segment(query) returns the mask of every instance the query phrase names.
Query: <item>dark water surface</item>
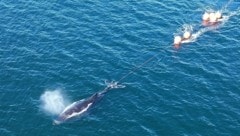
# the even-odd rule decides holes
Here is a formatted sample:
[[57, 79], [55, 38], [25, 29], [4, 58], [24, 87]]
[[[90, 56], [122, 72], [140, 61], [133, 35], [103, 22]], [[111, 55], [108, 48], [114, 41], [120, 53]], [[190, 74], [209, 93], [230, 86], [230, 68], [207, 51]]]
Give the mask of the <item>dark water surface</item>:
[[[204, 0], [197, 1], [191, 0], [176, 1], [172, 0], [165, 1], [157, 0], [108, 1], [68, 0], [39, 1], [19, 0], [2, 0], [0, 4], [0, 90], [0, 136], [77, 136], [81, 135], [92, 136], [99, 135], [140, 136], [179, 135], [186, 136], [195, 135], [210, 136], [229, 135], [240, 135], [240, 49], [240, 12], [239, 8], [240, 2], [236, 0], [228, 4], [227, 0], [212, 1]], [[89, 114], [79, 120], [56, 126], [52, 125], [53, 117], [42, 110], [40, 98], [44, 92], [60, 90], [69, 101], [75, 101], [89, 96], [95, 92], [104, 88], [104, 80], [118, 80], [132, 69], [157, 53], [161, 53], [158, 57], [124, 80], [126, 88], [112, 91], [93, 108]], [[184, 44], [178, 51], [171, 45], [173, 37], [186, 23], [198, 29], [201, 22], [201, 16], [206, 9], [219, 10], [225, 7], [224, 14], [229, 15], [229, 19], [219, 28], [200, 35], [195, 42]]]

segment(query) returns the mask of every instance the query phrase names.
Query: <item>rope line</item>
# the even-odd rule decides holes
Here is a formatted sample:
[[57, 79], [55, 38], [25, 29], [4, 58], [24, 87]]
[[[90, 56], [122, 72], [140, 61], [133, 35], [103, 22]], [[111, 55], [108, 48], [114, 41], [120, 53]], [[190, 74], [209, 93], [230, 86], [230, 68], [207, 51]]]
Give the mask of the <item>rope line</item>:
[[138, 70], [144, 66], [158, 56], [161, 52], [160, 52], [156, 54], [151, 57], [136, 67], [132, 70], [131, 70], [126, 74], [120, 78], [117, 82], [118, 84], [120, 82], [131, 75]]

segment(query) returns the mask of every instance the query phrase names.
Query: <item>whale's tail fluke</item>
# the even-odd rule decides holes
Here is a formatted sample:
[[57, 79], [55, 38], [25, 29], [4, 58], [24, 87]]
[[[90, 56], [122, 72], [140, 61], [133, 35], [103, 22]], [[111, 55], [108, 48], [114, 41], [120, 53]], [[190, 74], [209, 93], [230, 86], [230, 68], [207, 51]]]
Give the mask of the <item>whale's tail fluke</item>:
[[125, 88], [125, 85], [119, 84], [119, 82], [115, 81], [109, 81], [105, 80], [106, 88], [98, 93], [100, 94], [104, 94], [113, 89], [124, 88]]
[[119, 84], [119, 82], [115, 81], [109, 81], [105, 80], [105, 83], [109, 89], [114, 89], [121, 88], [125, 88], [125, 85]]

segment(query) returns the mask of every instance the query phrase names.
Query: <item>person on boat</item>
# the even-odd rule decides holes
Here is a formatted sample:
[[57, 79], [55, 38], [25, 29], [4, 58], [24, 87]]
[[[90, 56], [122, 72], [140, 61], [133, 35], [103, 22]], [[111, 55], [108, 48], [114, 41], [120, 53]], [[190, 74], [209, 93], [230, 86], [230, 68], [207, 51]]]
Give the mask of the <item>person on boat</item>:
[[191, 36], [191, 32], [189, 31], [185, 31], [183, 35], [183, 40], [181, 41], [188, 40], [189, 40]]
[[174, 44], [175, 48], [179, 48], [180, 44], [181, 44], [182, 38], [181, 36], [175, 36], [174, 39]]
[[180, 45], [183, 41], [188, 40], [190, 39], [192, 34], [191, 33], [190, 31], [186, 31], [183, 33], [183, 37], [179, 36], [175, 36], [174, 39], [174, 46], [177, 48], [179, 48]]
[[205, 26], [207, 26], [214, 25], [221, 21], [222, 17], [222, 13], [219, 11], [210, 13], [205, 12], [202, 17], [203, 22], [201, 23]]

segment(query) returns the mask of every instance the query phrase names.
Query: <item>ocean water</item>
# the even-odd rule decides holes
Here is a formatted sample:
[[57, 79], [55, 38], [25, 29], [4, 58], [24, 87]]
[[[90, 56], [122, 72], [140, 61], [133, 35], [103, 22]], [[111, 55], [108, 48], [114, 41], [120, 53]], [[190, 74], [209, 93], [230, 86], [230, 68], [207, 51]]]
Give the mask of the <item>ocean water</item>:
[[[97, 136], [102, 135], [111, 136], [168, 136], [172, 135], [189, 136], [229, 136], [240, 135], [240, 47], [240, 0], [229, 1], [225, 0], [202, 0], [198, 1], [190, 0], [147, 0], [143, 1], [133, 0], [112, 1], [108, 0], [82, 0], [60, 0], [46, 1], [40, 0], [36, 1], [26, 0], [1, 0], [0, 5], [0, 116], [0, 136]], [[90, 96], [94, 93], [105, 88], [104, 80], [116, 81], [151, 57], [158, 54], [154, 59], [126, 78], [121, 82], [126, 88], [112, 90], [82, 118], [64, 123], [56, 126], [52, 124], [53, 119], [67, 104]], [[205, 10], [210, 11], [222, 10], [228, 19], [214, 29], [201, 27], [201, 17]], [[172, 45], [173, 37], [189, 26], [193, 28], [194, 33], [198, 35], [193, 41], [184, 44], [177, 50]]]

